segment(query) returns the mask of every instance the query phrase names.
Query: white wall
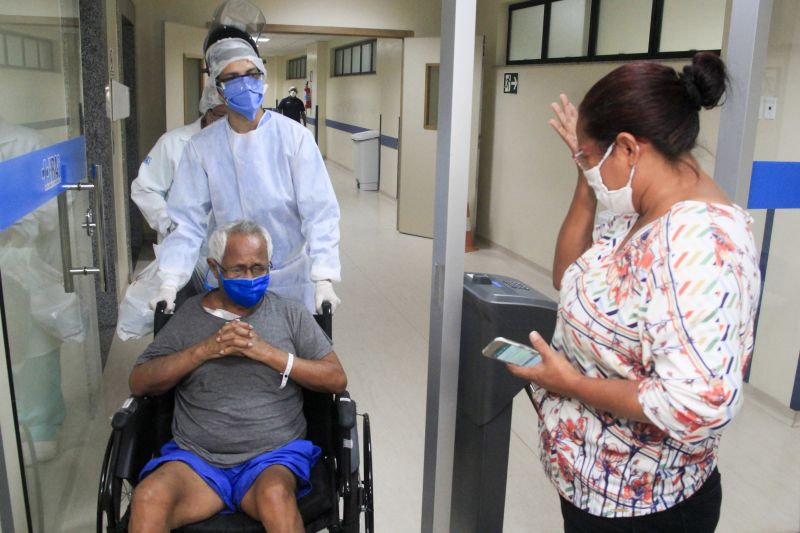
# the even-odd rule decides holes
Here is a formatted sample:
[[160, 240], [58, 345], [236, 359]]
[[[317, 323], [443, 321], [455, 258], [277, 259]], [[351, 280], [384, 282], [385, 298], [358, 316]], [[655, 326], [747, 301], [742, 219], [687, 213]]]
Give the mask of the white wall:
[[[512, 251], [547, 271], [551, 270], [557, 234], [572, 197], [577, 171], [567, 149], [547, 123], [552, 116], [550, 103], [557, 100], [561, 92], [566, 93], [577, 105], [591, 86], [605, 74], [617, 67], [619, 63], [592, 63], [588, 64], [532, 65], [495, 68], [492, 76], [485, 83], [494, 85], [493, 147], [491, 155], [482, 150], [478, 203], [478, 234]], [[700, 144], [714, 149], [718, 129], [719, 111], [701, 112], [701, 127]], [[503, 75], [508, 72], [519, 73], [518, 95], [502, 93]], [[713, 160], [710, 153], [700, 150], [696, 152], [706, 172], [713, 173]], [[685, 62], [671, 62], [672, 66], [679, 67]]]
[[[797, 310], [797, 303], [800, 299], [800, 285], [797, 274], [797, 266], [800, 261], [800, 253], [797, 248], [797, 233], [800, 226], [800, 210], [775, 210], [757, 339], [750, 379], [751, 383], [786, 406], [791, 397], [800, 350], [800, 339], [796, 333], [800, 328], [800, 314]], [[777, 120], [759, 120], [756, 142], [755, 160], [788, 161], [800, 161], [800, 151], [797, 139], [797, 124], [800, 119], [800, 67], [800, 4], [794, 0], [779, 0], [774, 2], [762, 95], [778, 97]], [[765, 210], [753, 210], [753, 215], [762, 221], [765, 217]]]
[[[381, 129], [382, 134], [395, 138], [399, 138], [399, 122], [401, 110], [401, 104], [403, 41], [399, 39], [379, 39], [377, 49], [377, 62], [376, 67], [379, 78], [379, 89], [381, 97], [380, 112], [382, 119]], [[398, 182], [398, 150], [391, 147], [381, 146], [380, 175], [380, 188], [381, 192], [393, 198], [397, 198]]]
[[[378, 39], [375, 58], [376, 74], [328, 77], [325, 95], [326, 109], [323, 117], [359, 127], [377, 130], [380, 126], [384, 135], [397, 138], [399, 134], [400, 98], [402, 79], [401, 73], [403, 46], [401, 39]], [[353, 143], [350, 138], [351, 134], [334, 128], [326, 128], [326, 140], [324, 144], [326, 157], [352, 171], [354, 163]], [[381, 146], [380, 191], [392, 197], [397, 197], [397, 149]], [[364, 39], [347, 38], [328, 41], [328, 61], [333, 50], [337, 47]]]
[[[165, 92], [164, 96], [166, 121], [165, 126], [167, 131], [184, 125], [184, 90], [183, 83], [184, 57], [197, 58], [202, 58], [202, 44], [207, 33], [204, 29], [168, 22], [164, 22], [164, 41], [165, 45], [163, 62], [164, 66]], [[148, 153], [155, 141], [154, 141], [139, 153]], [[147, 85], [147, 80], [137, 85]]]

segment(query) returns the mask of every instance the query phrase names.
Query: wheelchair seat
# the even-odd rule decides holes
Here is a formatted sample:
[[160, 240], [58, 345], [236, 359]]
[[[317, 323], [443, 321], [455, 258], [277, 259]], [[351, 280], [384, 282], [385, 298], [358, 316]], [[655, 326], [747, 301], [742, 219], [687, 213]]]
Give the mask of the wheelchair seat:
[[[303, 389], [304, 401], [303, 411], [307, 422], [307, 438], [321, 448], [322, 455], [311, 471], [312, 491], [297, 502], [307, 533], [326, 529], [332, 532], [355, 533], [362, 531], [360, 514], [364, 514], [364, 532], [373, 532], [372, 472], [371, 439], [369, 417], [365, 412], [362, 416], [363, 444], [363, 466], [359, 457], [356, 405], [347, 392], [337, 395]], [[172, 391], [155, 397], [130, 397], [112, 417], [112, 430], [104, 456], [98, 493], [97, 533], [124, 532], [128, 530], [129, 506], [139, 473], [146, 462], [158, 453], [162, 445], [172, 438], [171, 428], [174, 397]], [[204, 521], [184, 526], [173, 531], [184, 533], [264, 533], [263, 525], [241, 512], [231, 514], [219, 514]], [[332, 316], [329, 302], [324, 302], [322, 314], [314, 317], [327, 335], [332, 337]], [[170, 317], [165, 312], [165, 302], [160, 302], [155, 315], [155, 329], [156, 335]], [[364, 473], [362, 480], [359, 471], [360, 465]]]

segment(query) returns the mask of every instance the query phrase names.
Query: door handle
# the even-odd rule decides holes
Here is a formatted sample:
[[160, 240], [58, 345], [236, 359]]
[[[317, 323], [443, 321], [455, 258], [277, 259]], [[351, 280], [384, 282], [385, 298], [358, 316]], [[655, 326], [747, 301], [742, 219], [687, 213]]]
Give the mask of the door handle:
[[[102, 199], [104, 187], [102, 165], [94, 164], [91, 169], [90, 181], [64, 185], [61, 187], [66, 191], [94, 191], [94, 210], [90, 206], [85, 215], [85, 222], [82, 226], [90, 237], [96, 235], [96, 256], [97, 266], [87, 266], [73, 267], [72, 260], [69, 225], [70, 221], [66, 194], [60, 194], [57, 199], [62, 257], [62, 269], [65, 291], [69, 293], [74, 292], [74, 275], [99, 275], [99, 287], [102, 292], [107, 292], [108, 286], [105, 238], [102, 226], [103, 220], [103, 203]], [[93, 213], [97, 213], [96, 219]]]

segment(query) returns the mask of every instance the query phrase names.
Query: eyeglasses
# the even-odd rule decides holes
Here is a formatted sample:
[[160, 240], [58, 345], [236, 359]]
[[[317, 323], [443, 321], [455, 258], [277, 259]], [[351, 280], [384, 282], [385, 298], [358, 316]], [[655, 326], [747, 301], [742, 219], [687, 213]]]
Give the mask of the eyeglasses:
[[242, 74], [230, 73], [232, 74], [222, 75], [217, 78], [217, 84], [224, 84], [232, 81], [239, 78], [248, 77], [252, 77], [253, 79], [260, 80], [263, 78], [263, 73], [259, 70], [257, 68], [253, 68]]
[[254, 277], [259, 277], [267, 274], [270, 270], [271, 265], [256, 264], [249, 267], [241, 266], [237, 266], [225, 269], [218, 262], [217, 265], [222, 272], [226, 274], [226, 277], [235, 279], [244, 277], [249, 272]]
[[581, 170], [588, 170], [589, 164], [587, 159], [587, 155], [584, 150], [580, 150], [572, 154], [572, 158]]
[[[591, 168], [592, 166], [589, 162], [588, 157], [596, 151], [594, 149], [586, 150], [581, 149], [571, 155], [575, 162], [582, 171], [585, 171]], [[604, 151], [608, 151], [610, 149], [606, 148]], [[597, 149], [601, 148], [598, 144]]]

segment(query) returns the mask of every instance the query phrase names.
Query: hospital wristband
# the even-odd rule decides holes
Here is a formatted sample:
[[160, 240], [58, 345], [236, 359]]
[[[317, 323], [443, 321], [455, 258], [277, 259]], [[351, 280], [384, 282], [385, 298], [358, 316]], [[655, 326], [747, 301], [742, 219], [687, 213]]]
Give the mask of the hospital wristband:
[[288, 353], [288, 358], [286, 368], [283, 373], [279, 389], [284, 389], [288, 381], [289, 376], [293, 367], [294, 360], [295, 356], [291, 353]]

